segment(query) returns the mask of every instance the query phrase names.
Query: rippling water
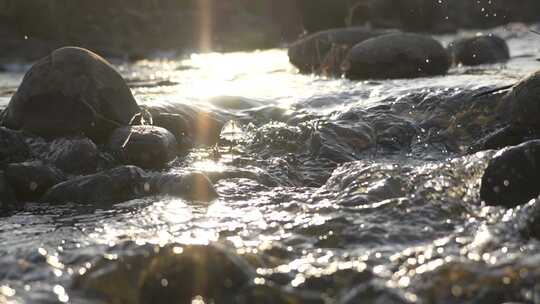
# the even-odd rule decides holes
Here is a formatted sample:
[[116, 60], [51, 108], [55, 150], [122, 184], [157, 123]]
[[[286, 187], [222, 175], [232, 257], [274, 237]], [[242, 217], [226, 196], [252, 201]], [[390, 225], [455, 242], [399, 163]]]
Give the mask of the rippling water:
[[[217, 156], [209, 149], [196, 149], [185, 158], [176, 162], [171, 171], [204, 171], [214, 180], [221, 199], [208, 204], [161, 196], [119, 203], [109, 208], [69, 205], [63, 207], [31, 204], [25, 210], [0, 221], [0, 301], [102, 303], [76, 287], [85, 274], [95, 271], [106, 261], [117, 267], [130, 256], [172, 244], [206, 244], [216, 242], [248, 263], [254, 285], [269, 286], [296, 299], [286, 303], [302, 303], [314, 298], [331, 303], [495, 303], [507, 301], [540, 302], [540, 243], [521, 234], [524, 219], [535, 210], [533, 204], [510, 210], [484, 206], [479, 198], [479, 180], [494, 150], [467, 155], [466, 148], [498, 124], [488, 100], [476, 107], [469, 97], [481, 90], [514, 83], [540, 66], [540, 37], [515, 27], [497, 29], [498, 33], [509, 40], [513, 59], [505, 64], [453, 68], [447, 76], [406, 80], [360, 82], [298, 74], [288, 62], [286, 51], [281, 49], [243, 53], [193, 55], [187, 59], [149, 60], [116, 66], [130, 83], [139, 104], [186, 104], [212, 111], [240, 123], [244, 131], [235, 147], [222, 146]], [[6, 105], [28, 66], [15, 65], [0, 73], [0, 106]], [[114, 278], [96, 276], [97, 280], [119, 286], [118, 290], [105, 292], [117, 297], [129, 293], [120, 273]], [[456, 36], [439, 36], [445, 44]]]

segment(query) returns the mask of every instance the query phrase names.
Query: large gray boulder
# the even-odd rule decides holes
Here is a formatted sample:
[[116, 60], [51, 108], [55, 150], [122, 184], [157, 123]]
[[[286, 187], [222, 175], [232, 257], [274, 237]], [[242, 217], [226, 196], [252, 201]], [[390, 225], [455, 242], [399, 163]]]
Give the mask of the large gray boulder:
[[130, 90], [121, 76], [108, 62], [96, 54], [85, 49], [74, 47], [65, 47], [54, 51], [48, 56], [37, 62], [26, 74], [21, 84], [9, 104], [2, 123], [9, 128], [24, 131], [45, 137], [59, 137], [73, 135], [84, 135], [98, 141], [103, 141], [113, 128], [123, 125], [127, 125], [135, 114], [139, 112], [139, 108]]
[[333, 47], [340, 46], [338, 47], [350, 48], [363, 41], [389, 32], [371, 30], [363, 27], [332, 29], [315, 33], [305, 37], [289, 45], [288, 54], [290, 62], [295, 66], [303, 73], [310, 73], [318, 71]]
[[450, 61], [445, 49], [439, 42], [428, 36], [418, 34], [406, 33], [394, 33], [369, 39], [358, 44], [352, 48], [344, 64], [345, 72], [346, 76], [351, 79], [380, 79], [411, 78], [427, 76], [441, 75], [446, 73], [450, 65]]
[[116, 129], [111, 136], [108, 143], [109, 149], [125, 164], [136, 165], [147, 169], [162, 168], [168, 163], [176, 158], [178, 152], [177, 147], [177, 142], [175, 136], [170, 132], [163, 128], [154, 126], [131, 126]]

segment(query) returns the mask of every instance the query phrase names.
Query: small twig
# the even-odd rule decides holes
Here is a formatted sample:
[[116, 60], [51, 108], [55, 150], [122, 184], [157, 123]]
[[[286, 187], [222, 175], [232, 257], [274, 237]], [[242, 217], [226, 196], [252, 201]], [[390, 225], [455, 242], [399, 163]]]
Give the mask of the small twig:
[[483, 92], [479, 93], [474, 95], [473, 98], [477, 98], [481, 97], [495, 93], [502, 91], [507, 90], [513, 87], [515, 85], [506, 85], [508, 86], [504, 86], [496, 88]]

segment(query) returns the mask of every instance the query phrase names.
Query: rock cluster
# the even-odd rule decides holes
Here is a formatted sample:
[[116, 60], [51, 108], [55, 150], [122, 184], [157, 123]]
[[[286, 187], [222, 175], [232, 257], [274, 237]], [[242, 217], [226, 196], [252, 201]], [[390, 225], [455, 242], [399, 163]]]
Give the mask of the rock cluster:
[[524, 203], [540, 195], [540, 189], [538, 185], [538, 165], [540, 161], [540, 135], [540, 124], [537, 119], [540, 108], [540, 72], [536, 72], [516, 84], [503, 97], [500, 103], [499, 110], [501, 116], [508, 117], [508, 126], [489, 136], [484, 141], [490, 144], [488, 148], [497, 149], [507, 146], [516, 146], [503, 150], [491, 160], [482, 179], [481, 198], [489, 204], [513, 207]]
[[453, 42], [445, 49], [438, 41], [427, 35], [403, 32], [374, 30], [364, 27], [350, 27], [322, 31], [307, 36], [289, 45], [288, 51], [289, 61], [298, 68], [301, 73], [309, 73], [322, 74], [328, 76], [339, 76], [343, 74], [349, 79], [377, 79], [410, 78], [440, 75], [446, 74], [452, 63], [466, 65], [474, 65], [503, 62], [510, 58], [509, 49], [505, 40], [492, 34], [465, 38]]
[[[74, 47], [65, 47], [55, 51], [35, 64], [27, 73], [17, 91], [0, 117], [0, 208], [4, 211], [22, 208], [25, 201], [40, 201], [46, 203], [113, 203], [145, 196], [160, 194], [174, 195], [194, 200], [211, 200], [218, 197], [211, 183], [203, 174], [195, 173], [179, 176], [172, 176], [157, 172], [176, 159], [179, 151], [189, 149], [194, 138], [193, 125], [201, 122], [196, 119], [188, 124], [184, 116], [173, 113], [159, 113], [156, 120], [162, 127], [147, 125], [130, 125], [142, 111], [120, 74], [100, 56], [85, 49]], [[147, 172], [140, 168], [152, 170]]]

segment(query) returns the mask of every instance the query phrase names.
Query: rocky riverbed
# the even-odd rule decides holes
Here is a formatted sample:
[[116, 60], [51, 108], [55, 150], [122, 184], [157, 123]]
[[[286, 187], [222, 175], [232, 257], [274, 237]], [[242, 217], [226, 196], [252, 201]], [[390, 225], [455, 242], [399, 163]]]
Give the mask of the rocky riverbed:
[[[187, 58], [167, 58], [98, 65], [79, 76], [81, 64], [73, 72], [65, 50], [42, 62], [45, 67], [63, 67], [51, 82], [31, 84], [47, 73], [35, 72], [23, 77], [31, 65], [6, 65], [0, 76], [0, 107], [5, 108], [13, 100], [26, 105], [4, 112], [0, 140], [10, 143], [1, 148], [0, 194], [10, 187], [14, 204], [5, 204], [0, 224], [0, 300], [25, 303], [169, 303], [173, 299], [183, 302], [248, 303], [534, 303], [538, 301], [540, 244], [538, 238], [539, 203], [529, 194], [517, 198], [514, 192], [494, 191], [499, 187], [514, 189], [514, 179], [527, 190], [533, 187], [536, 142], [506, 151], [504, 147], [535, 139], [534, 104], [523, 98], [520, 88], [536, 81], [534, 76], [512, 90], [488, 92], [513, 85], [540, 69], [540, 36], [528, 31], [538, 27], [515, 24], [489, 30], [508, 43], [511, 59], [471, 66], [455, 65], [471, 54], [451, 51], [444, 72], [408, 75], [418, 78], [380, 77], [356, 80], [299, 73], [284, 49], [224, 54], [195, 54]], [[461, 32], [457, 34], [432, 36], [441, 48], [477, 32]], [[104, 106], [111, 93], [126, 112]], [[68, 104], [66, 96], [84, 96], [83, 108]], [[482, 180], [489, 163], [496, 168], [491, 183]], [[66, 120], [74, 123], [61, 127], [62, 110], [79, 115]], [[525, 101], [521, 106], [505, 111], [506, 99]], [[517, 163], [518, 175], [495, 163]], [[63, 96], [42, 93], [55, 86], [62, 87]], [[415, 61], [414, 50], [401, 61]], [[48, 106], [37, 106], [44, 100], [56, 100]], [[481, 187], [497, 194], [485, 194]], [[390, 52], [379, 56], [396, 57]]]

